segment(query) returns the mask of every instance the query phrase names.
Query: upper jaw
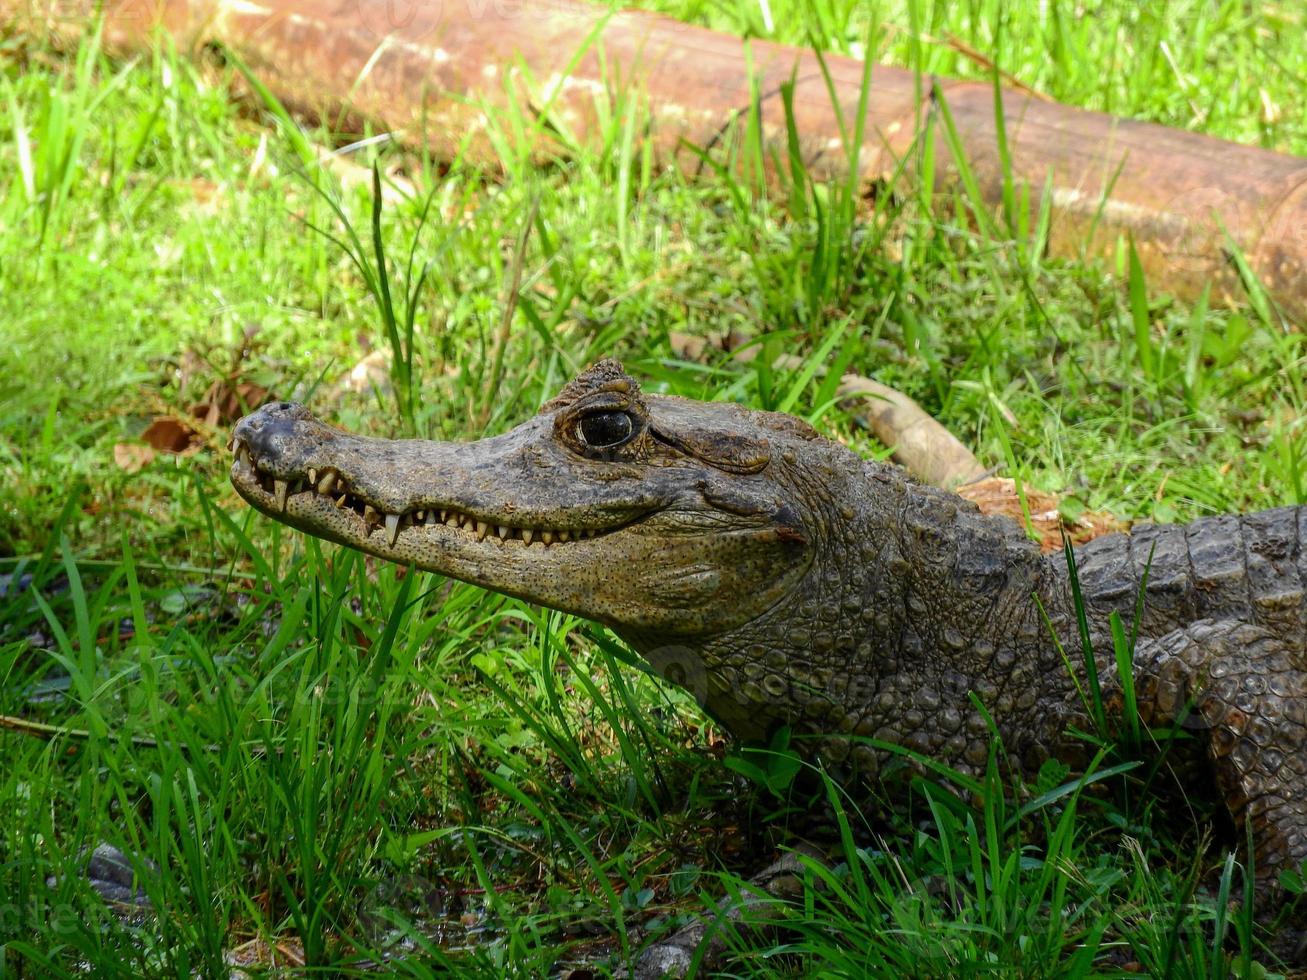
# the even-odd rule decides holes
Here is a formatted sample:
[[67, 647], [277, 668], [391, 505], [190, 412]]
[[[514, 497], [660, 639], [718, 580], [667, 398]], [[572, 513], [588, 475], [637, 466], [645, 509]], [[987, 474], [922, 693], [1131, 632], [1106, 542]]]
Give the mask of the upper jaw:
[[303, 475], [289, 474], [284, 479], [260, 470], [247, 447], [238, 442], [230, 476], [234, 486], [249, 503], [270, 515], [310, 519], [319, 507], [332, 506], [344, 518], [353, 517], [359, 538], [370, 539], [379, 528], [387, 545], [394, 547], [401, 533], [410, 528], [438, 528], [461, 532], [474, 540], [516, 541], [525, 547], [584, 540], [620, 529], [639, 516], [639, 512], [608, 526], [582, 526], [582, 522], [549, 524], [524, 521], [524, 515], [505, 516], [463, 509], [457, 506], [436, 504], [391, 508], [371, 502], [366, 495], [353, 491], [335, 469], [307, 467]]
[[256, 508], [318, 533], [403, 560], [401, 545], [406, 534], [437, 535], [467, 544], [485, 542], [529, 548], [581, 541], [620, 530], [659, 508], [654, 502], [609, 500], [570, 505], [525, 508], [504, 493], [505, 473], [485, 465], [502, 451], [506, 437], [465, 445], [410, 441], [401, 443], [352, 436], [318, 422], [301, 406], [280, 402], [263, 408], [238, 422], [232, 440], [234, 459], [229, 478], [240, 494]]

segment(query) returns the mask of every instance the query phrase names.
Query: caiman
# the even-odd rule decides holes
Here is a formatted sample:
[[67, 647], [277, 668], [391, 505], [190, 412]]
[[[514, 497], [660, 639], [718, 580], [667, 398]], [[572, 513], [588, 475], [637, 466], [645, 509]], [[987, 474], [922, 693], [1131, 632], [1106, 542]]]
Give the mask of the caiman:
[[[875, 777], [897, 745], [973, 775], [985, 769], [995, 728], [1010, 759], [1032, 774], [1051, 756], [1083, 768], [1087, 742], [1070, 732], [1093, 727], [1072, 579], [1063, 555], [1044, 556], [1010, 518], [986, 515], [953, 493], [916, 483], [897, 467], [865, 460], [788, 415], [645, 393], [611, 358], [588, 368], [530, 420], [504, 434], [465, 444], [361, 438], [320, 422], [297, 403], [271, 403], [237, 423], [231, 480], [248, 503], [277, 520], [348, 547], [592, 619], [611, 628], [664, 676], [690, 689], [720, 725], [744, 740], [764, 740], [780, 726], [790, 726], [794, 745], [846, 781]], [[1282, 508], [1102, 537], [1075, 550], [1081, 604], [1108, 710], [1128, 704], [1130, 688], [1118, 682], [1110, 618], [1115, 611], [1130, 630], [1142, 599], [1133, 654], [1133, 697], [1142, 726], [1183, 726], [1196, 736], [1176, 743], [1195, 747], [1238, 825], [1251, 824], [1258, 882], [1271, 890], [1279, 871], [1307, 860], [1307, 506]]]

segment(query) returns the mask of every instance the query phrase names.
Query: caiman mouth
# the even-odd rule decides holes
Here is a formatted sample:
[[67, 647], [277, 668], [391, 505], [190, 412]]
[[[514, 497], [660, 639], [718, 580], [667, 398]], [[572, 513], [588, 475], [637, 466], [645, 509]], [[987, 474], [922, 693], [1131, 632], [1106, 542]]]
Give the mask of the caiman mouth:
[[249, 445], [240, 439], [233, 440], [235, 460], [231, 472], [232, 481], [249, 502], [273, 515], [288, 515], [288, 508], [302, 513], [330, 505], [338, 511], [356, 515], [361, 537], [365, 539], [378, 529], [384, 529], [385, 544], [393, 549], [404, 533], [416, 528], [443, 527], [479, 542], [488, 540], [507, 545], [544, 548], [603, 536], [624, 529], [648, 515], [641, 512], [608, 527], [521, 526], [500, 516], [471, 513], [446, 504], [412, 507], [400, 512], [389, 512], [350, 487], [346, 478], [334, 467], [308, 468], [276, 476], [266, 461], [258, 459]]

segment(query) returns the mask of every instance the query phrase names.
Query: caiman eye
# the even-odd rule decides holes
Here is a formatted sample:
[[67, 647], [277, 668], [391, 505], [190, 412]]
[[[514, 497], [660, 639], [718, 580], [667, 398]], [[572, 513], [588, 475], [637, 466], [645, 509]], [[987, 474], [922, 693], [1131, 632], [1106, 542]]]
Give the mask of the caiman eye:
[[610, 449], [618, 447], [632, 436], [634, 429], [633, 420], [628, 413], [620, 411], [600, 411], [584, 415], [577, 424], [578, 439], [589, 449]]

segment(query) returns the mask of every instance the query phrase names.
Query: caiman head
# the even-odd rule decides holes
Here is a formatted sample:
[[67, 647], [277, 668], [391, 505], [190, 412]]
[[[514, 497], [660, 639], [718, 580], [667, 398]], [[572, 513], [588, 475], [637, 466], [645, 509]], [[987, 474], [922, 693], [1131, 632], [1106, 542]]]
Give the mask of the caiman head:
[[572, 381], [532, 419], [502, 435], [464, 444], [357, 437], [324, 423], [293, 402], [271, 403], [239, 421], [234, 432], [233, 485], [254, 508], [303, 531], [395, 562], [408, 564], [605, 623], [644, 652], [669, 643], [697, 649], [768, 612], [788, 595], [812, 563], [824, 521], [816, 509], [811, 477], [797, 461], [817, 437], [812, 427], [787, 415], [747, 410], [741, 406], [643, 394], [616, 360], [603, 360]]

